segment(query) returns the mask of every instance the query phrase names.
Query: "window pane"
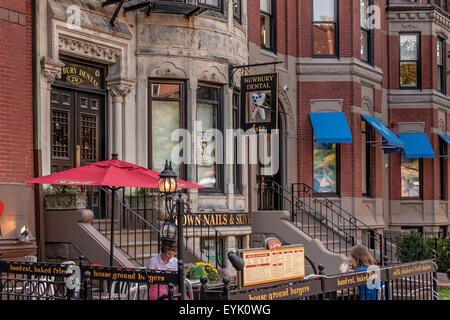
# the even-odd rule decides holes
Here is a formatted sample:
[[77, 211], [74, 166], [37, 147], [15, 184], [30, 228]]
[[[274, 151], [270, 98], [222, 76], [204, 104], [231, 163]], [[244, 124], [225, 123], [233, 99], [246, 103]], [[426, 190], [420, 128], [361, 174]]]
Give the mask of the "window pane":
[[441, 49], [442, 45], [442, 41], [438, 40], [437, 43], [437, 62], [439, 66], [442, 65], [442, 53]]
[[233, 15], [235, 19], [240, 20], [241, 18], [241, 0], [233, 0]]
[[[367, 182], [367, 153], [366, 142], [367, 142], [365, 129], [363, 128], [362, 137], [362, 142], [361, 147], [362, 155], [361, 159], [362, 173], [362, 194], [366, 194], [368, 193]], [[362, 123], [365, 127], [365, 121], [362, 121]]]
[[419, 163], [419, 159], [409, 159], [405, 156], [402, 151], [401, 166], [401, 197], [420, 197], [420, 180]]
[[[159, 172], [164, 168], [164, 164], [166, 159], [170, 160], [171, 158], [172, 149], [177, 147], [179, 143], [178, 141], [171, 141], [172, 132], [180, 127], [180, 102], [176, 101], [163, 101], [153, 100], [151, 109], [152, 133], [152, 169]], [[179, 165], [173, 164], [173, 170], [179, 177]]]
[[313, 0], [313, 21], [335, 21], [335, 0]]
[[260, 10], [268, 13], [272, 13], [271, 0], [260, 0]]
[[443, 73], [443, 67], [438, 65], [438, 69], [437, 80], [438, 84], [437, 82], [437, 87], [438, 91], [443, 91], [442, 81]]
[[337, 192], [336, 161], [336, 144], [320, 144], [314, 142], [314, 149], [313, 153], [314, 161], [314, 192], [333, 193]]
[[417, 87], [417, 63], [415, 62], [401, 62], [400, 65], [400, 86], [403, 87]]
[[368, 51], [369, 47], [369, 36], [367, 31], [361, 29], [361, 59], [364, 61], [368, 61], [369, 59], [369, 55]]
[[360, 0], [360, 24], [362, 28], [369, 29], [369, 25], [368, 20], [369, 16], [368, 14], [369, 4], [369, 0]]
[[261, 15], [261, 42], [262, 46], [267, 48], [271, 48], [271, 32], [270, 17], [266, 15], [262, 14]]
[[165, 98], [176, 99], [180, 98], [180, 85], [178, 84], [152, 84], [151, 87], [152, 97], [161, 98]]
[[322, 55], [335, 55], [335, 29], [334, 24], [313, 24], [313, 37], [314, 41], [313, 46], [313, 54]]
[[218, 101], [218, 89], [214, 87], [210, 87], [202, 86], [197, 88], [197, 99], [200, 100]]
[[417, 35], [400, 35], [400, 60], [417, 60], [418, 56], [417, 53]]
[[[218, 187], [216, 167], [216, 149], [215, 138], [211, 132], [207, 132], [208, 129], [214, 128], [218, 128], [218, 106], [215, 104], [201, 103], [197, 103], [197, 121], [201, 121], [202, 130], [197, 132], [197, 183], [206, 187]], [[211, 89], [218, 90], [214, 88], [200, 87], [198, 91], [206, 93], [211, 91], [207, 89]]]
[[222, 0], [200, 0], [200, 4], [201, 3], [212, 6], [217, 7], [219, 7], [220, 2], [218, 2]]

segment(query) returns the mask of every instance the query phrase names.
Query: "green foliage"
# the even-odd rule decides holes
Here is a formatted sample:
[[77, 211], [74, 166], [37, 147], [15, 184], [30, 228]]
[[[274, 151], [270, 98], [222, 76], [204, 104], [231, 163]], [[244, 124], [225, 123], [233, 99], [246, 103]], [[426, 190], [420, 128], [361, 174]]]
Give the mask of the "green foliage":
[[50, 194], [73, 194], [80, 193], [81, 191], [81, 187], [77, 185], [53, 185], [47, 189], [46, 192]]
[[437, 256], [438, 270], [447, 270], [450, 266], [450, 238], [441, 239], [432, 237], [424, 238], [421, 234], [414, 230], [410, 231], [405, 233], [398, 238], [397, 247], [397, 256], [400, 262], [404, 263], [409, 262], [428, 259], [433, 259], [433, 250], [436, 250]]
[[210, 264], [206, 263], [198, 262], [199, 263], [189, 265], [186, 276], [188, 279], [195, 280], [201, 279], [201, 277], [206, 276], [207, 276], [208, 280], [208, 282], [218, 281], [219, 279], [218, 274], [218, 270], [212, 267]]
[[404, 263], [409, 262], [428, 259], [432, 259], [432, 252], [429, 247], [424, 241], [423, 236], [415, 230], [412, 230], [399, 236], [397, 243], [397, 256], [400, 262]]

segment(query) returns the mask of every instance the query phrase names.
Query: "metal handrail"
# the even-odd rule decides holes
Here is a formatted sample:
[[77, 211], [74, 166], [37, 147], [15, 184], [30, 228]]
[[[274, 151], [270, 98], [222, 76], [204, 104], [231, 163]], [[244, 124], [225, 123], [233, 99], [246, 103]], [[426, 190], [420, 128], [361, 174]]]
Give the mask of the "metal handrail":
[[[319, 211], [302, 201], [287, 189], [275, 182], [271, 181], [270, 189], [276, 193], [291, 205], [291, 218], [290, 222], [298, 228], [310, 236], [313, 237], [309, 227], [305, 228], [302, 224], [301, 228], [297, 222], [298, 222], [295, 218], [296, 212], [294, 212], [294, 208], [299, 209], [309, 217], [311, 217], [316, 224], [314, 227], [319, 227], [320, 234], [322, 235], [322, 227], [326, 228], [326, 239], [321, 238], [320, 240], [325, 242], [326, 247], [331, 251], [335, 251], [336, 240], [339, 242], [339, 249], [344, 249], [347, 251], [349, 245], [354, 245], [354, 236], [350, 234], [345, 230], [332, 221], [330, 220]], [[345, 242], [345, 248], [341, 247], [340, 239]], [[329, 237], [328, 232], [332, 233], [332, 237]], [[261, 188], [265, 188], [266, 183], [262, 186], [260, 185]], [[311, 222], [309, 218], [307, 222]], [[277, 190], [278, 188], [281, 192]], [[336, 239], [336, 237], [340, 238]]]
[[313, 189], [308, 185], [304, 183], [293, 183], [291, 187], [292, 193], [299, 197], [299, 194], [302, 190], [295, 190], [295, 186], [302, 186], [303, 194], [304, 193], [316, 203], [324, 204], [326, 209], [331, 211], [339, 219], [341, 219], [349, 224], [347, 227], [348, 229], [361, 232], [366, 234], [370, 240], [376, 242], [378, 245], [374, 243], [373, 248], [376, 251], [377, 246], [379, 250], [379, 254], [376, 259], [379, 263], [383, 263], [383, 240], [381, 234], [347, 211], [328, 198], [323, 193], [317, 192], [311, 192]]

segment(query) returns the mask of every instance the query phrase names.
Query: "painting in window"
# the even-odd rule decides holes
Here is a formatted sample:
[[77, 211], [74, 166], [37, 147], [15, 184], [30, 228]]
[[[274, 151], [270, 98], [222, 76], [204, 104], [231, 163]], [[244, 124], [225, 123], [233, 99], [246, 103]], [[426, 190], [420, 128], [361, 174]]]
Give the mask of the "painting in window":
[[319, 144], [314, 142], [313, 160], [314, 180], [314, 191], [322, 193], [337, 193], [337, 171], [336, 144], [326, 143]]

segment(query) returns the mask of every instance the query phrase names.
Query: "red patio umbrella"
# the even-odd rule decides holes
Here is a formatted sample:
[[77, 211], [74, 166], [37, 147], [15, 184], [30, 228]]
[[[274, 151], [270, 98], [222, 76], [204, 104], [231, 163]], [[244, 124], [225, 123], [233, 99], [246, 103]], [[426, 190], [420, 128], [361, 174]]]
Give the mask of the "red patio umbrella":
[[[113, 254], [114, 232], [114, 203], [115, 193], [119, 188], [124, 187], [153, 188], [158, 188], [159, 173], [155, 171], [130, 163], [122, 161], [117, 159], [117, 154], [113, 154], [113, 159], [99, 162], [88, 165], [44, 176], [31, 179], [24, 181], [27, 183], [50, 184], [61, 185], [77, 185], [100, 186], [108, 187], [112, 190], [111, 219], [111, 236], [110, 259], [110, 264], [112, 267]], [[178, 179], [178, 189], [196, 189], [205, 187], [184, 180]]]

